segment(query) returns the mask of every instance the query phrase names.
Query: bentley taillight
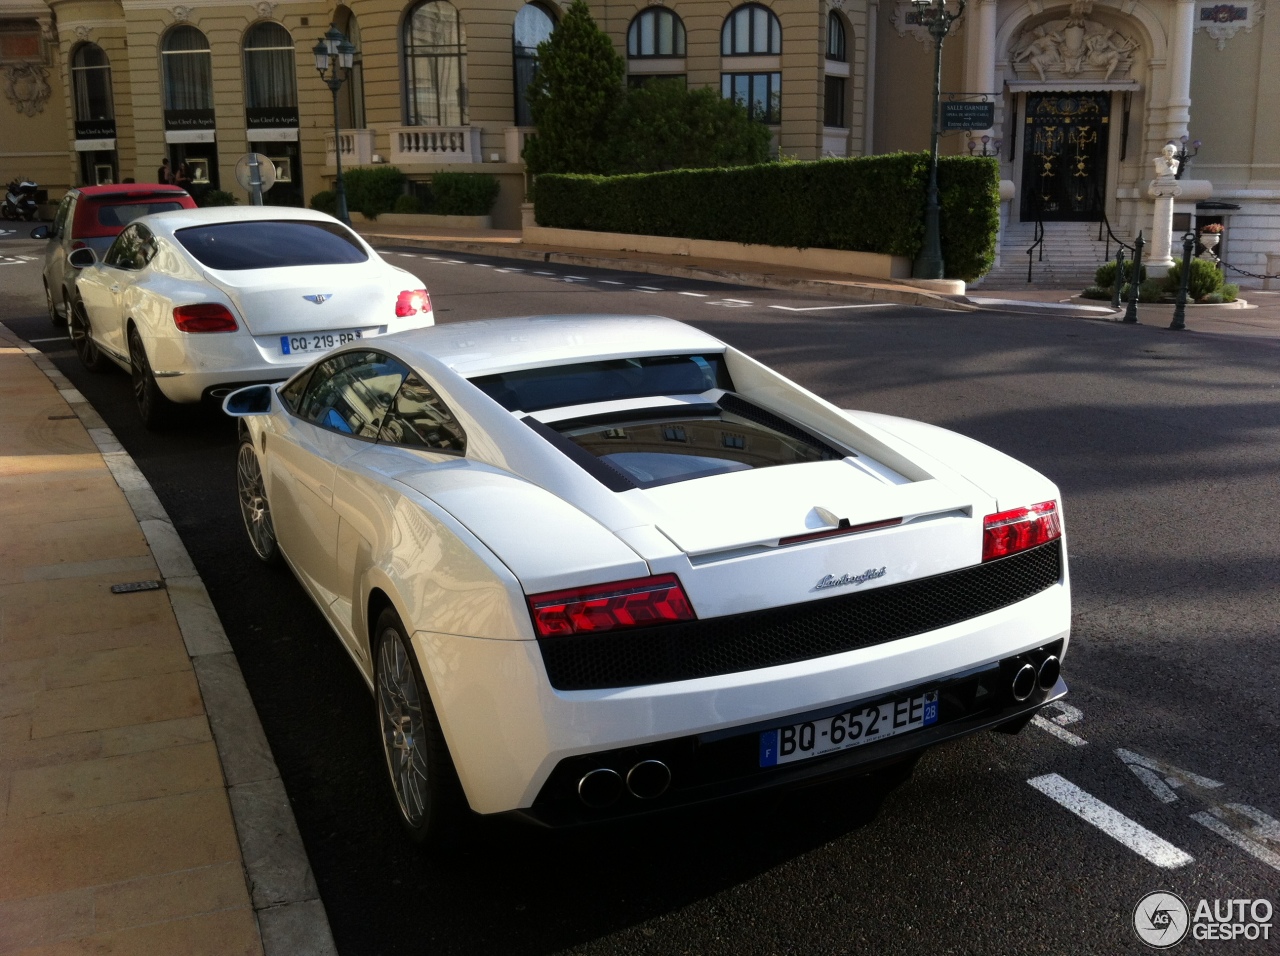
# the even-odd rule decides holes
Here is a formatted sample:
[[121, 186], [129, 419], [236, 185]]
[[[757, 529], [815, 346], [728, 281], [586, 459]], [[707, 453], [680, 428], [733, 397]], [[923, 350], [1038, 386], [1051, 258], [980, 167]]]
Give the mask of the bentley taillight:
[[984, 520], [982, 561], [993, 560], [1021, 552], [1058, 539], [1061, 535], [1061, 524], [1055, 501], [1049, 501], [1027, 507], [1013, 509], [986, 516]]
[[235, 332], [239, 325], [230, 310], [223, 305], [215, 303], [205, 303], [174, 307], [173, 314], [175, 324], [179, 330], [190, 333]]
[[675, 574], [663, 575], [532, 595], [528, 599], [537, 636], [541, 638], [607, 632], [697, 619]]
[[402, 291], [398, 294], [395, 310], [396, 317], [406, 317], [421, 313], [430, 312], [432, 308], [429, 293], [424, 289]]

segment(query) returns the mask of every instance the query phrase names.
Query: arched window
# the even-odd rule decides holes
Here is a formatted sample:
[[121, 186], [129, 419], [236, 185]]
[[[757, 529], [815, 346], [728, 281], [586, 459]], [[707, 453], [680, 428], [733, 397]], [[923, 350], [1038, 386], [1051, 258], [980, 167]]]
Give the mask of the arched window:
[[848, 60], [847, 33], [843, 19], [837, 12], [833, 11], [828, 14], [824, 85], [824, 127], [836, 129], [848, 128], [847, 107], [847, 91], [850, 73]]
[[77, 47], [72, 59], [72, 72], [76, 121], [81, 123], [114, 119], [110, 64], [105, 52], [98, 45], [87, 43]]
[[661, 57], [684, 57], [686, 53], [686, 32], [683, 22], [675, 13], [664, 8], [649, 8], [637, 15], [629, 26], [627, 43], [628, 49], [628, 58]]
[[358, 20], [348, 7], [340, 7], [335, 11], [334, 22], [356, 48], [351, 69], [339, 95], [340, 122], [344, 129], [365, 129], [365, 115], [362, 53], [363, 47]]
[[763, 59], [752, 64], [752, 72], [732, 72], [733, 63], [722, 63], [722, 97], [734, 99], [746, 108], [752, 118], [771, 125], [780, 124], [781, 88], [781, 27], [778, 19], [768, 8], [755, 4], [747, 4], [732, 11], [725, 20], [722, 28], [721, 53], [724, 58], [749, 56]]
[[516, 15], [513, 33], [513, 49], [515, 100], [515, 126], [532, 126], [533, 122], [527, 99], [527, 91], [536, 74], [538, 58], [537, 49], [539, 44], [549, 39], [555, 28], [555, 21], [545, 8], [535, 3], [527, 3]]
[[406, 73], [406, 111], [408, 124], [422, 126], [457, 126], [466, 124], [466, 85], [465, 35], [457, 10], [445, 0], [429, 0], [414, 7], [404, 23], [402, 40]]
[[287, 108], [296, 110], [297, 102], [293, 39], [282, 25], [272, 22], [261, 22], [249, 28], [244, 39], [244, 66], [246, 105], [248, 109]]
[[832, 11], [828, 16], [827, 25], [827, 36], [826, 59], [839, 62], [847, 62], [846, 41], [845, 29], [840, 17], [836, 12]]
[[781, 27], [778, 18], [768, 9], [755, 3], [736, 8], [726, 19], [722, 28], [722, 56], [738, 56], [781, 55]]
[[168, 110], [212, 110], [214, 106], [210, 49], [207, 39], [201, 31], [190, 25], [178, 25], [165, 35], [162, 46], [162, 65], [164, 108]]

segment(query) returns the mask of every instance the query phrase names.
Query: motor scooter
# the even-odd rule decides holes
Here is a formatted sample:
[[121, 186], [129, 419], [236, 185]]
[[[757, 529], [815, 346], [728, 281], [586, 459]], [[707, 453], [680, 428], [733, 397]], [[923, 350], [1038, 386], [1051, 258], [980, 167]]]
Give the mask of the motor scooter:
[[32, 181], [15, 179], [9, 182], [3, 202], [0, 206], [0, 215], [7, 220], [20, 220], [31, 221], [35, 219], [38, 211], [36, 196], [38, 184]]

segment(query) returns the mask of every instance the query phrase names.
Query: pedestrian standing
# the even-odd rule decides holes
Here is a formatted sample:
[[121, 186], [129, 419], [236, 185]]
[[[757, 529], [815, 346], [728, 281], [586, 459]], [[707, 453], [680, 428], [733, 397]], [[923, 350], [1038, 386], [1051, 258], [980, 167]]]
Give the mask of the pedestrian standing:
[[179, 165], [177, 174], [174, 180], [174, 184], [190, 193], [193, 182], [189, 165], [184, 162]]
[[162, 184], [173, 184], [175, 180], [169, 164], [169, 158], [163, 158], [157, 173], [157, 181]]

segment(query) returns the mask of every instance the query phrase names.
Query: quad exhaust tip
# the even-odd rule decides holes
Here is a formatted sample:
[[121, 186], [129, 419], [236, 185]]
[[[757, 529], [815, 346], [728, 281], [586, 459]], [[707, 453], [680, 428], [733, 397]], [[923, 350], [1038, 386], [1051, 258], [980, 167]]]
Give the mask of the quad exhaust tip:
[[1049, 655], [1041, 664], [1038, 671], [1038, 685], [1041, 690], [1048, 691], [1052, 690], [1059, 678], [1061, 668], [1059, 659], [1053, 655]]
[[1019, 702], [1026, 701], [1036, 689], [1038, 679], [1037, 670], [1031, 663], [1024, 663], [1018, 669], [1013, 679], [1012, 686], [1012, 693], [1015, 700]]
[[620, 774], [610, 768], [597, 768], [584, 775], [580, 780], [578, 786], [578, 794], [583, 803], [590, 807], [598, 809], [608, 807], [617, 801], [623, 790], [623, 780]]
[[650, 759], [642, 761], [631, 768], [626, 777], [627, 788], [632, 795], [643, 800], [654, 799], [665, 793], [671, 783], [671, 771], [662, 761]]

